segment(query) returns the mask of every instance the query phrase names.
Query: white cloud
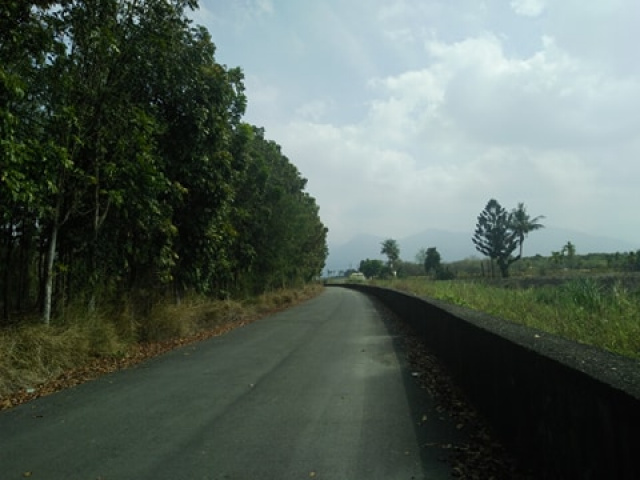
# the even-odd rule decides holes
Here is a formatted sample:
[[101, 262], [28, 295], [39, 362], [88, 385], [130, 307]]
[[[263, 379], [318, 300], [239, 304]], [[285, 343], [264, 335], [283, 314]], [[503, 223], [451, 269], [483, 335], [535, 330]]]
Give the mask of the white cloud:
[[228, 4], [218, 4], [215, 2], [205, 0], [199, 2], [198, 8], [189, 15], [196, 24], [201, 24], [209, 27], [210, 31], [214, 36], [223, 25], [234, 25], [236, 28], [243, 29], [260, 18], [265, 17], [272, 16], [275, 12], [272, 0], [238, 0]]
[[640, 127], [640, 122], [636, 113], [640, 108], [640, 80], [633, 78], [614, 78], [594, 69], [561, 51], [550, 37], [544, 38], [540, 50], [528, 58], [510, 58], [505, 55], [500, 38], [488, 34], [455, 43], [430, 42], [427, 47], [433, 62], [427, 68], [371, 82], [384, 96], [372, 102], [371, 115], [373, 126], [381, 125], [381, 135], [406, 142], [409, 136], [456, 130], [461, 139], [485, 144], [512, 145], [541, 148], [585, 147], [594, 143], [631, 141]]
[[490, 196], [499, 198], [506, 206], [525, 200], [535, 202], [534, 208], [553, 218], [552, 211], [568, 216], [563, 225], [578, 228], [584, 219], [570, 213], [587, 208], [596, 209], [599, 196], [607, 192], [598, 181], [603, 172], [625, 167], [606, 164], [592, 150], [594, 145], [618, 150], [621, 144], [633, 144], [640, 126], [636, 113], [640, 106], [640, 84], [634, 79], [617, 79], [598, 72], [562, 51], [551, 38], [542, 39], [539, 51], [526, 58], [508, 58], [498, 37], [488, 34], [454, 43], [432, 42], [427, 45], [431, 62], [425, 68], [369, 81], [369, 89], [376, 94], [364, 119], [345, 128], [314, 122], [324, 111], [324, 100], [301, 106], [308, 122], [292, 122], [276, 133], [310, 181], [309, 187], [320, 202], [334, 242], [347, 240], [350, 232], [358, 231], [380, 234], [407, 235], [431, 225], [457, 230], [465, 229]]
[[255, 8], [261, 13], [271, 14], [275, 11], [274, 10], [273, 4], [271, 0], [255, 0]]
[[234, 7], [243, 21], [247, 21], [265, 16], [273, 15], [274, 11], [272, 0], [242, 0], [240, 1], [234, 2]]
[[315, 122], [319, 122], [329, 113], [335, 108], [335, 103], [330, 99], [317, 99], [305, 103], [296, 109], [296, 115], [303, 120]]
[[194, 23], [198, 25], [210, 25], [215, 24], [217, 19], [216, 16], [210, 8], [205, 4], [199, 4], [197, 9], [191, 12], [189, 12], [189, 16]]
[[220, 20], [211, 34], [220, 36], [222, 50], [239, 49], [230, 65], [241, 65], [247, 74], [248, 121], [264, 127], [309, 181], [308, 190], [317, 199], [333, 245], [361, 232], [400, 238], [429, 227], [463, 231], [471, 230], [480, 210], [492, 196], [509, 208], [523, 200], [533, 213], [546, 215], [548, 224], [631, 239], [639, 237], [637, 218], [640, 141], [640, 70], [635, 44], [640, 3], [630, 0], [557, 1], [512, 0], [508, 2], [461, 0], [454, 2], [439, 0], [373, 0], [365, 6], [357, 0], [327, 0], [321, 3], [273, 2], [261, 8], [256, 0], [237, 0], [233, 5], [254, 6], [252, 24], [244, 23], [237, 8], [222, 2], [204, 1]]
[[282, 94], [279, 88], [272, 83], [266, 81], [258, 76], [250, 74], [246, 76], [244, 83], [246, 88], [247, 102], [247, 116], [262, 119], [257, 126], [262, 126], [266, 123], [277, 120]]
[[384, 36], [393, 43], [403, 46], [411, 44], [416, 41], [415, 35], [412, 29], [408, 28], [397, 28], [395, 29], [388, 29], [383, 31]]
[[542, 14], [546, 6], [546, 2], [543, 0], [513, 0], [510, 4], [516, 14], [529, 17], [536, 17]]

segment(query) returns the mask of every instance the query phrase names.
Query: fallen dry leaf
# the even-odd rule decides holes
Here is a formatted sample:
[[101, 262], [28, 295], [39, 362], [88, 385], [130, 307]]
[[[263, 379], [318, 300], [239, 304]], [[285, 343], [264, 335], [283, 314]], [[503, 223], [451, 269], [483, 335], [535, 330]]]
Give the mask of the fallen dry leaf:
[[[465, 429], [466, 443], [448, 444], [428, 443], [422, 447], [438, 447], [450, 453], [446, 460], [451, 466], [451, 477], [463, 480], [532, 480], [536, 477], [531, 473], [522, 469], [504, 446], [495, 439], [487, 422], [482, 419], [453, 380], [451, 376], [437, 358], [426, 346], [418, 334], [382, 305], [378, 304], [379, 309], [389, 321], [389, 325], [403, 342], [410, 370], [415, 381], [437, 401], [436, 411], [441, 419], [449, 418], [453, 420], [458, 430]], [[424, 415], [420, 425], [429, 428]]]
[[260, 318], [260, 316], [242, 319], [201, 332], [188, 337], [179, 338], [153, 343], [134, 344], [127, 353], [119, 357], [99, 357], [81, 366], [66, 371], [54, 378], [42, 384], [16, 391], [4, 397], [0, 397], [0, 410], [5, 410], [49, 394], [87, 382], [109, 373], [128, 368], [154, 357], [168, 352], [176, 348], [225, 334], [232, 330], [246, 325]]

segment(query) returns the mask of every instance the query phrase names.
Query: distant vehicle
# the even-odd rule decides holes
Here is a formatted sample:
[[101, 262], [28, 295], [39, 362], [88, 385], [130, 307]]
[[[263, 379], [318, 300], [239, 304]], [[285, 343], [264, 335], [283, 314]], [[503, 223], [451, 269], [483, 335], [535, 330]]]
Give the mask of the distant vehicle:
[[350, 274], [349, 279], [349, 280], [354, 281], [365, 281], [366, 279], [365, 275], [363, 273], [359, 272], [354, 272]]

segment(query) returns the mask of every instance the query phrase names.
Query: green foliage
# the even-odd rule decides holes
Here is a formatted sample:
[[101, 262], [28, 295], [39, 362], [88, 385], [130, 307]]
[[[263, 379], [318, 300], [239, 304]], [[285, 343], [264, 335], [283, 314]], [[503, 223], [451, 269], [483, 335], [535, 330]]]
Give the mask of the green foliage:
[[436, 247], [429, 247], [426, 251], [424, 262], [424, 269], [427, 274], [441, 270], [441, 256]]
[[440, 266], [435, 269], [435, 279], [443, 281], [444, 280], [453, 280], [456, 276], [454, 272], [450, 267], [446, 266]]
[[381, 254], [387, 256], [388, 260], [388, 266], [393, 270], [395, 269], [397, 261], [399, 260], [400, 255], [400, 251], [399, 246], [396, 240], [389, 238], [382, 242]]
[[[395, 265], [396, 271], [396, 275], [402, 278], [412, 276], [419, 276], [424, 274], [423, 266], [412, 262], [407, 262], [400, 260], [398, 260]], [[385, 274], [388, 276], [392, 276], [394, 274], [388, 266], [384, 268], [386, 270]]]
[[[640, 250], [634, 252], [629, 252], [627, 256], [627, 260], [625, 266], [628, 270], [633, 271], [640, 271]], [[620, 256], [618, 256], [613, 258], [612, 261], [620, 262]]]
[[568, 281], [560, 286], [546, 285], [524, 288], [506, 288], [475, 281], [448, 281], [438, 282], [415, 279], [395, 280], [392, 286], [415, 294], [443, 300], [490, 314], [511, 321], [565, 337], [578, 342], [588, 344], [634, 358], [640, 358], [640, 324], [637, 320], [637, 313], [640, 308], [640, 291], [637, 284], [633, 287], [626, 287], [619, 281], [607, 285], [593, 278], [586, 277]]
[[255, 292], [307, 282], [320, 274], [328, 251], [326, 241], [327, 230], [320, 220], [318, 207], [314, 199], [305, 192], [306, 180], [282, 152], [280, 146], [264, 137], [264, 130], [254, 127], [251, 132], [243, 131], [247, 138], [245, 149], [245, 169], [241, 177], [237, 191], [236, 203], [240, 214], [237, 218], [241, 221], [236, 228], [238, 256], [242, 262], [235, 266], [236, 281]]
[[415, 258], [415, 263], [419, 264], [420, 265], [424, 265], [427, 253], [427, 249], [424, 248], [420, 248], [418, 252], [416, 254], [414, 258]]
[[[478, 217], [478, 222], [472, 240], [479, 252], [491, 259], [491, 273], [493, 277], [493, 261], [497, 261], [502, 277], [509, 277], [509, 267], [515, 262], [521, 259], [523, 255], [523, 245], [525, 238], [531, 232], [545, 227], [539, 221], [545, 216], [538, 216], [533, 219], [529, 216], [523, 203], [519, 203], [517, 207], [509, 213], [495, 199], [491, 199]], [[513, 256], [513, 252], [519, 247], [519, 252], [518, 256]]]
[[561, 294], [563, 294], [579, 309], [583, 309], [590, 312], [597, 313], [603, 309], [605, 300], [602, 287], [596, 280], [589, 278], [577, 278], [563, 285]]
[[362, 273], [368, 278], [373, 278], [380, 277], [383, 275], [385, 267], [384, 263], [378, 259], [366, 259], [360, 261], [359, 270]]
[[518, 203], [517, 208], [513, 209], [510, 215], [510, 225], [512, 229], [517, 235], [520, 249], [519, 256], [521, 259], [523, 255], [523, 244], [525, 239], [530, 232], [543, 228], [545, 226], [537, 222], [546, 217], [542, 216], [531, 218], [526, 211], [524, 203]]
[[326, 234], [315, 200], [304, 191], [306, 181], [273, 142], [265, 139], [263, 131], [241, 122], [246, 104], [242, 70], [218, 64], [210, 34], [204, 28], [193, 26], [186, 13], [198, 3], [190, 0], [84, 1], [70, 2], [20, 2], [11, 2], [0, 11], [0, 282], [4, 323], [36, 308], [61, 314], [71, 301], [83, 298], [89, 311], [137, 291], [173, 291], [178, 298], [191, 291], [222, 297], [303, 283], [320, 273], [327, 255]]
[[511, 256], [518, 247], [519, 241], [518, 233], [513, 228], [510, 215], [495, 199], [491, 199], [480, 214], [472, 240], [479, 252], [497, 262], [503, 277], [507, 277], [509, 266], [520, 258], [520, 256], [515, 257]]

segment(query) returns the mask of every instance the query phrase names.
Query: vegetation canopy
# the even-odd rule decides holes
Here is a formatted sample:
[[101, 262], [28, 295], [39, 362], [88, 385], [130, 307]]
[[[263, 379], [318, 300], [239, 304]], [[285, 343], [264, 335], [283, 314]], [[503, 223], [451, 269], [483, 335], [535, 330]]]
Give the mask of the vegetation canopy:
[[400, 251], [398, 243], [395, 239], [389, 238], [382, 242], [381, 247], [381, 254], [387, 256], [388, 261], [388, 265], [392, 272], [394, 271], [397, 266], [397, 263], [400, 257]]
[[[478, 251], [491, 259], [491, 266], [493, 270], [493, 260], [497, 263], [502, 277], [508, 277], [510, 265], [521, 259], [524, 240], [529, 232], [542, 228], [542, 224], [537, 223], [543, 216], [530, 218], [523, 203], [519, 203], [517, 208], [510, 213], [500, 205], [497, 200], [491, 198], [478, 217], [475, 231], [472, 240]], [[517, 256], [512, 256], [519, 246], [520, 252]]]
[[242, 121], [246, 105], [242, 70], [217, 63], [211, 36], [203, 27], [192, 24], [186, 13], [197, 6], [196, 0], [81, 0], [71, 2], [49, 1], [9, 1], [0, 6], [0, 285], [1, 324], [15, 324], [38, 311], [44, 324], [61, 317], [77, 302], [89, 313], [102, 308], [118, 308], [135, 298], [134, 316], [147, 314], [155, 301], [168, 294], [178, 301], [190, 292], [224, 299], [304, 283], [320, 274], [327, 254], [326, 233], [315, 199], [305, 192], [306, 181], [273, 140], [267, 140], [263, 130]]

